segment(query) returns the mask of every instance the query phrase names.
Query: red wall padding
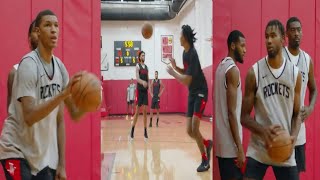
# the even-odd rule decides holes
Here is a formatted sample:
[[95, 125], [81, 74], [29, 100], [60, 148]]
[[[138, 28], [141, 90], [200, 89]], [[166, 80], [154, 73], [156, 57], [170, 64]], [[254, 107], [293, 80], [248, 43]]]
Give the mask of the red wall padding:
[[204, 115], [207, 116], [212, 116], [213, 114], [213, 108], [212, 99], [213, 101], [212, 92], [213, 92], [212, 89], [213, 86], [212, 65], [209, 66], [205, 68], [203, 68], [203, 72], [206, 78], [207, 83], [208, 87], [208, 100], [205, 108]]
[[[58, 17], [60, 24], [60, 35], [58, 47], [55, 51], [55, 54], [62, 59], [71, 75], [80, 70], [86, 70], [94, 73], [100, 78], [100, 9], [100, 1], [75, 0], [71, 1], [47, 0], [26, 0], [24, 1], [1, 1], [0, 12], [0, 17], [2, 17], [3, 28], [0, 29], [0, 34], [2, 42], [0, 46], [1, 61], [0, 82], [0, 93], [3, 94], [1, 101], [6, 103], [6, 85], [7, 75], [12, 66], [20, 61], [21, 57], [28, 52], [27, 34], [29, 25], [36, 16], [40, 10], [49, 9], [54, 11]], [[84, 180], [91, 179], [100, 180], [101, 155], [100, 144], [100, 113], [95, 113], [89, 114], [79, 123], [73, 123], [66, 112], [65, 120], [66, 124], [66, 167], [68, 180]], [[6, 115], [6, 104], [0, 105], [0, 130]], [[1, 167], [0, 174], [3, 174]]]
[[[315, 67], [315, 72], [317, 85], [319, 85], [319, 64], [317, 60], [320, 56], [318, 52], [320, 49], [319, 35], [315, 32], [319, 32], [320, 18], [320, 5], [314, 0], [298, 1], [300, 0], [293, 0], [275, 1], [277, 0], [265, 1], [260, 0], [256, 1], [246, 0], [241, 1], [231, 0], [216, 0], [213, 4], [213, 31], [214, 47], [213, 51], [214, 55], [213, 64], [213, 77], [217, 66], [220, 61], [227, 53], [227, 49], [226, 40], [228, 35], [231, 30], [237, 29], [243, 32], [246, 37], [247, 51], [244, 64], [239, 65], [241, 73], [243, 94], [244, 92], [244, 82], [247, 71], [259, 59], [266, 55], [266, 50], [264, 42], [264, 33], [265, 27], [268, 21], [275, 18], [279, 19], [285, 26], [287, 19], [291, 16], [298, 16], [302, 22], [303, 32], [303, 37], [301, 47], [312, 56]], [[306, 151], [307, 157], [307, 172], [300, 175], [301, 179], [319, 179], [320, 173], [316, 171], [320, 157], [319, 153], [320, 147], [319, 141], [317, 141], [320, 130], [320, 122], [315, 118], [319, 116], [319, 103], [317, 103], [314, 111], [306, 122], [307, 126], [307, 147]], [[214, 175], [214, 179], [220, 179], [217, 163], [215, 159]], [[246, 129], [244, 135], [244, 147], [247, 149], [249, 133]], [[270, 168], [264, 179], [275, 179]]]
[[[161, 97], [160, 106], [160, 112], [167, 113], [185, 113], [187, 110], [187, 105], [188, 89], [177, 81], [173, 79], [161, 79], [165, 86], [165, 89]], [[103, 87], [105, 95], [106, 103], [107, 107], [110, 107], [110, 114], [126, 114], [127, 109], [126, 98], [126, 90], [131, 80], [104, 80]], [[205, 74], [208, 85], [208, 102], [205, 109], [204, 115], [208, 116], [212, 116], [212, 87], [211, 83], [212, 79], [212, 65], [203, 69], [204, 74]], [[150, 93], [148, 98], [149, 102], [149, 112], [151, 105], [151, 98]]]

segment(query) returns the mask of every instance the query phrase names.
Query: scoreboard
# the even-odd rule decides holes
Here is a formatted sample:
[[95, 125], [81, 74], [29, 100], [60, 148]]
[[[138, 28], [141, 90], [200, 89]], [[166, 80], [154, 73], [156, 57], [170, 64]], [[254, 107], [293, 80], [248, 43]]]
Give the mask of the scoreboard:
[[136, 64], [138, 60], [138, 55], [141, 50], [141, 41], [114, 41], [114, 65], [115, 67], [120, 66], [136, 66]]

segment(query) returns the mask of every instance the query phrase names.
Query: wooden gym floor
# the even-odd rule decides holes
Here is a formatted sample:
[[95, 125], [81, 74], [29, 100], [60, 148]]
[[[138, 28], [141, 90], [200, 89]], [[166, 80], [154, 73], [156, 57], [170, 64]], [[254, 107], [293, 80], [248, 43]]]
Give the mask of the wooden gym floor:
[[[143, 120], [140, 114], [135, 130], [135, 139], [132, 141], [128, 141], [128, 136], [130, 132], [131, 124], [131, 120], [125, 120], [124, 115], [122, 118], [116, 117], [109, 117], [108, 120], [102, 120], [101, 129], [102, 156], [101, 177], [102, 180], [178, 180], [211, 180], [212, 172], [212, 163], [209, 171], [200, 173], [196, 171], [201, 162], [201, 157], [196, 142], [189, 137], [186, 132], [186, 121], [184, 115], [160, 115], [159, 128], [155, 127], [155, 120], [153, 120], [153, 127], [148, 129], [149, 138], [147, 142], [144, 141], [143, 131]], [[200, 129], [204, 137], [212, 139], [212, 123], [207, 120], [201, 121]], [[211, 151], [211, 159], [214, 157]], [[148, 125], [149, 123], [149, 115], [148, 117]]]

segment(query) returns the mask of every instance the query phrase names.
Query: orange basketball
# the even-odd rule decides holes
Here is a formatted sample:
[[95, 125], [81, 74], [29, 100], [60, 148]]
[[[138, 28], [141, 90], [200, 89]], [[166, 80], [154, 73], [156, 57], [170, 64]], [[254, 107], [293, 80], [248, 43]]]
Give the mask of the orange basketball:
[[96, 77], [97, 76], [91, 73], [85, 72], [84, 72], [81, 77], [81, 78], [77, 83], [73, 85], [71, 90], [72, 98], [76, 106], [81, 110], [87, 112], [92, 112], [96, 111], [99, 107], [101, 103], [102, 98], [101, 97], [101, 83], [100, 79]]
[[143, 25], [142, 30], [142, 36], [146, 39], [148, 39], [152, 36], [153, 32], [153, 28], [151, 24], [147, 23]]
[[277, 136], [272, 143], [272, 147], [268, 148], [268, 154], [271, 159], [275, 162], [281, 163], [282, 162], [286, 161], [291, 156], [292, 152], [292, 147], [293, 145], [291, 140], [290, 135], [287, 130], [280, 130], [280, 134], [277, 135]]

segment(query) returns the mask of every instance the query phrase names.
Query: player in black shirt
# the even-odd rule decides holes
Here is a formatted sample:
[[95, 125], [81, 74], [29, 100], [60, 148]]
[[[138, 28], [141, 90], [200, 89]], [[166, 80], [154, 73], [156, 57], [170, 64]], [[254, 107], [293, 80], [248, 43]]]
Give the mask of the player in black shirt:
[[149, 127], [152, 127], [152, 125], [153, 111], [156, 110], [157, 114], [157, 118], [156, 125], [158, 128], [159, 118], [160, 102], [160, 98], [164, 90], [164, 85], [160, 79], [158, 79], [158, 71], [155, 71], [155, 79], [151, 81], [150, 89], [150, 93], [152, 98], [152, 102], [151, 106], [150, 115], [151, 116], [150, 119]]
[[184, 85], [188, 86], [189, 90], [188, 102], [187, 121], [187, 131], [190, 137], [196, 140], [199, 149], [201, 153], [202, 158], [202, 162], [196, 171], [200, 172], [207, 171], [210, 167], [210, 155], [212, 147], [212, 140], [207, 140], [203, 138], [199, 130], [200, 122], [207, 100], [208, 91], [207, 84], [205, 77], [202, 70], [196, 49], [194, 47], [194, 42], [196, 41], [195, 34], [189, 25], [183, 25], [180, 40], [181, 46], [185, 47], [184, 48], [183, 57], [183, 61], [184, 69], [177, 67], [174, 59], [170, 59], [171, 63], [167, 68], [168, 73]]
[[141, 51], [138, 56], [139, 58], [139, 64], [138, 62], [136, 68], [137, 88], [136, 101], [137, 106], [136, 110], [132, 124], [131, 134], [130, 135], [132, 140], [134, 137], [134, 130], [139, 114], [140, 107], [144, 108], [143, 109], [144, 125], [144, 134], [145, 140], [148, 139], [147, 130], [147, 118], [146, 114], [148, 103], [148, 84], [149, 78], [148, 73], [148, 69], [147, 65], [144, 64], [145, 58], [145, 52]]

